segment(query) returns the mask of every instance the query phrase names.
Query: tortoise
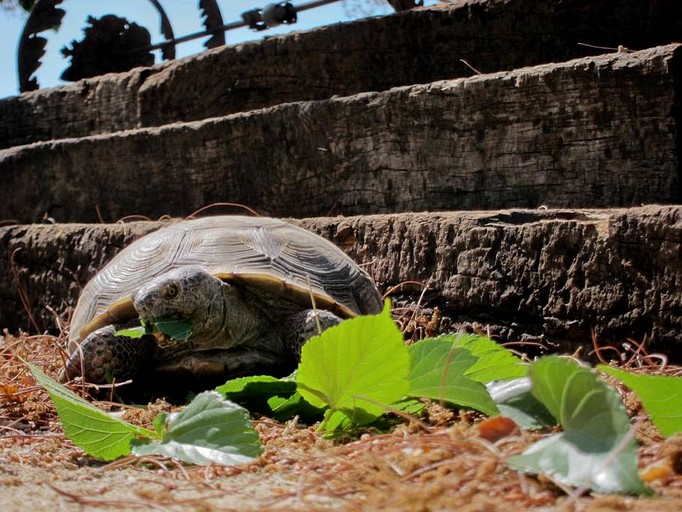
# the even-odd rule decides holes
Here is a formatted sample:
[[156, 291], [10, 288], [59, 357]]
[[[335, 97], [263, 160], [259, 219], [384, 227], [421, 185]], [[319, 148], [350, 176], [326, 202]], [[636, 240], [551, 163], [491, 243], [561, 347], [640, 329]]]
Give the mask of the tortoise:
[[[69, 337], [70, 357], [61, 376], [62, 381], [83, 371], [83, 379], [99, 385], [108, 381], [170, 382], [206, 388], [229, 378], [259, 373], [284, 374], [294, 368], [303, 343], [318, 332], [356, 315], [380, 313], [383, 301], [372, 279], [340, 249], [322, 237], [278, 219], [240, 216], [215, 216], [173, 223], [136, 241], [117, 255], [84, 287], [73, 314]], [[167, 337], [147, 334], [139, 338], [128, 337], [121, 329], [141, 321], [150, 332], [161, 319], [185, 322], [190, 332], [187, 339], [171, 340]]]

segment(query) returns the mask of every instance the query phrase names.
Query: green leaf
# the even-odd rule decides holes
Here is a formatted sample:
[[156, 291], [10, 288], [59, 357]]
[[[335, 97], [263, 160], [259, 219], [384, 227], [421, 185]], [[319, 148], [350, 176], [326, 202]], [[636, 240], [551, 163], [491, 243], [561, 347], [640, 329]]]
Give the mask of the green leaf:
[[517, 469], [530, 472], [547, 474], [560, 483], [605, 493], [623, 493], [640, 494], [648, 492], [637, 472], [637, 447], [628, 416], [616, 392], [612, 389], [590, 369], [581, 366], [572, 359], [550, 356], [541, 359], [531, 365], [532, 393], [550, 411], [563, 427], [564, 432], [548, 436], [533, 445], [522, 454], [508, 458], [506, 463]]
[[239, 403], [248, 408], [252, 400], [259, 404], [264, 401], [273, 396], [284, 396], [288, 397], [292, 395], [296, 392], [296, 382], [282, 380], [271, 376], [261, 375], [232, 379], [215, 389], [222, 394], [228, 399]]
[[503, 380], [526, 376], [528, 371], [528, 365], [510, 351], [490, 338], [472, 334], [461, 333], [452, 335], [446, 335], [439, 338], [451, 341], [455, 347], [465, 348], [479, 359], [473, 366], [466, 371], [466, 376], [478, 382], [487, 383], [492, 381]]
[[[362, 421], [356, 417], [349, 416], [346, 411], [332, 411], [328, 408], [325, 412], [325, 430], [324, 437], [334, 439], [344, 433], [351, 433], [358, 430], [359, 427], [365, 428], [366, 426], [383, 431], [391, 430], [396, 425], [396, 419], [390, 419], [385, 415], [372, 419], [372, 421]], [[398, 402], [388, 405], [388, 412], [398, 411], [413, 415], [420, 415], [426, 407], [425, 404], [414, 399], [407, 398]]]
[[511, 418], [520, 426], [525, 429], [537, 429], [556, 425], [556, 421], [546, 408], [538, 399], [534, 397], [531, 391], [532, 384], [530, 379], [526, 377], [491, 382], [486, 385], [491, 397], [496, 404], [502, 416]]
[[219, 463], [225, 465], [234, 465], [252, 461], [262, 453], [262, 447], [258, 434], [250, 424], [247, 411], [241, 407], [225, 399], [216, 391], [208, 391], [199, 394], [182, 412], [168, 415], [166, 419], [166, 428], [162, 440], [144, 444], [134, 443], [132, 452], [138, 455], [158, 454], [179, 459], [188, 463], [201, 464]]
[[141, 322], [142, 325], [120, 330], [116, 332], [116, 336], [123, 336], [135, 339], [140, 338], [145, 334], [162, 333], [168, 336], [170, 339], [178, 341], [186, 341], [192, 335], [190, 320], [186, 318], [182, 319], [170, 318], [159, 318], [154, 324]]
[[409, 396], [418, 397], [424, 397], [457, 405], [476, 409], [489, 415], [496, 415], [500, 413], [484, 385], [469, 378], [465, 374], [480, 360], [467, 349], [454, 347], [452, 340], [444, 338], [425, 339], [409, 347], [411, 370], [409, 375], [410, 385]]
[[666, 437], [682, 431], [682, 377], [637, 374], [600, 364], [597, 368], [601, 371], [618, 379], [638, 395], [651, 420], [661, 432]]
[[295, 381], [288, 378], [280, 379], [269, 376], [253, 376], [233, 379], [215, 389], [228, 399], [241, 405], [251, 412], [257, 412], [271, 417], [279, 421], [285, 421], [297, 415], [306, 418], [314, 418], [321, 417], [322, 411], [306, 402], [296, 390], [297, 386]]
[[185, 319], [162, 318], [156, 320], [152, 328], [153, 328], [154, 332], [160, 332], [167, 335], [170, 339], [181, 341], [186, 341], [192, 335], [190, 319]]
[[407, 398], [398, 402], [389, 405], [391, 410], [398, 411], [407, 414], [416, 416], [421, 415], [425, 408], [426, 408], [426, 404], [418, 400], [411, 398]]
[[296, 416], [308, 420], [317, 420], [323, 416], [324, 410], [313, 406], [306, 401], [298, 391], [288, 398], [278, 397], [271, 397], [268, 401], [268, 405], [272, 411], [271, 416], [278, 421], [283, 422], [288, 420]]
[[[408, 391], [409, 356], [400, 332], [390, 315], [389, 310], [387, 306], [381, 314], [374, 316], [362, 316], [347, 320], [310, 339], [303, 347], [297, 378], [297, 388], [302, 397], [312, 405], [319, 408], [330, 407], [331, 412], [342, 411], [357, 424], [368, 423], [386, 411], [386, 405], [400, 400]], [[322, 421], [321, 429], [326, 428], [326, 422]]]
[[115, 332], [116, 336], [121, 336], [130, 338], [135, 339], [141, 338], [143, 335], [147, 334], [146, 330], [144, 326], [139, 326], [117, 331]]
[[78, 396], [43, 373], [35, 365], [25, 362], [36, 380], [46, 389], [54, 403], [60, 418], [65, 435], [76, 445], [90, 455], [103, 460], [108, 461], [130, 454], [132, 441], [142, 438], [156, 438], [155, 432], [137, 427], [112, 417]]
[[161, 439], [165, 431], [166, 425], [166, 421], [169, 413], [165, 412], [161, 412], [153, 419], [152, 423], [154, 430], [157, 434], [158, 438]]
[[[358, 426], [374, 422], [378, 416], [367, 417], [362, 409], [356, 409], [349, 411], [326, 409], [322, 423], [324, 427], [319, 427], [324, 430], [324, 437], [332, 439], [345, 432], [350, 432], [357, 430]], [[354, 415], [359, 413], [360, 417]]]

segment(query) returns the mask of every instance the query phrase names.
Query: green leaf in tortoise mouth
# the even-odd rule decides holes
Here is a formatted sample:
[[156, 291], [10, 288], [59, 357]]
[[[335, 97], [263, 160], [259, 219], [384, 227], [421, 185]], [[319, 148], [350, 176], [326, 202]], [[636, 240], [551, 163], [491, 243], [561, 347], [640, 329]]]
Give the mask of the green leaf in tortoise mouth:
[[143, 325], [117, 331], [116, 336], [124, 336], [132, 338], [139, 338], [146, 334], [162, 334], [175, 341], [187, 341], [192, 334], [190, 320], [187, 318], [176, 319], [178, 318], [161, 318], [153, 322], [141, 322]]

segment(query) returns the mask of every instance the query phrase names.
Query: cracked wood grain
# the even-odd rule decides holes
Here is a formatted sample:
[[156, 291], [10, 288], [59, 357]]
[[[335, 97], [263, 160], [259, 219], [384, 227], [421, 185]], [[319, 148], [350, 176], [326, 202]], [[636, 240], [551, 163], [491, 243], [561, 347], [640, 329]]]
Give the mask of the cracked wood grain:
[[[429, 286], [425, 304], [439, 307], [455, 326], [482, 326], [502, 340], [546, 340], [570, 351], [590, 342], [593, 329], [602, 343], [622, 343], [628, 338], [649, 343], [649, 350], [661, 350], [675, 357], [682, 339], [682, 295], [679, 291], [682, 275], [682, 206], [652, 206], [635, 208], [602, 210], [519, 210], [402, 214], [304, 219], [292, 221], [334, 242], [367, 268], [384, 290], [404, 281], [419, 281]], [[0, 227], [0, 327], [15, 329], [28, 327], [26, 314], [22, 309], [9, 266], [9, 254], [18, 248], [15, 260], [32, 308], [42, 327], [54, 329], [47, 305], [64, 314], [75, 305], [80, 287], [126, 244], [163, 224], [139, 223], [96, 225], [67, 224]], [[403, 297], [415, 300], [421, 291], [410, 287]]]
[[0, 179], [11, 192], [0, 203], [0, 218], [15, 218], [22, 222], [40, 221], [46, 213], [58, 221], [98, 221], [96, 206], [108, 222], [133, 213], [158, 219], [162, 214], [185, 215], [209, 203], [224, 201], [238, 202], [276, 216], [347, 215], [406, 211], [548, 207], [625, 207], [651, 203], [676, 203], [681, 201], [678, 142], [681, 45], [669, 45], [639, 52], [601, 56], [471, 78], [438, 82], [321, 101], [296, 103], [206, 120], [33, 145], [0, 151]]

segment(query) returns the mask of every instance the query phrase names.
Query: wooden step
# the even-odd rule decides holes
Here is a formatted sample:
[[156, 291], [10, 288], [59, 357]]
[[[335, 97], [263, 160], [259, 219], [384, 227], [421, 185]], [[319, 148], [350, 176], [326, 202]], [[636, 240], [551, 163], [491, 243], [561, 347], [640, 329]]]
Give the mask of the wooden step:
[[555, 207], [625, 207], [642, 204], [680, 203], [680, 80], [682, 45], [670, 45], [633, 53], [618, 53], [492, 74], [317, 101], [301, 102], [201, 121], [42, 143], [0, 150], [0, 180], [7, 191], [0, 203], [0, 218], [39, 223], [46, 215], [60, 222], [88, 222], [111, 221], [130, 214], [184, 216], [209, 203], [228, 201], [244, 204], [270, 215], [303, 217], [336, 214], [350, 215], [407, 211]]
[[615, 48], [621, 45], [637, 50], [682, 40], [682, 3], [677, 0], [575, 0], [559, 2], [555, 0], [462, 0], [449, 4], [333, 25], [307, 32], [297, 32], [247, 44], [225, 47], [159, 66], [85, 80], [68, 86], [34, 92], [0, 101], [0, 149], [37, 141], [83, 136], [146, 126], [158, 126], [178, 121], [198, 120], [287, 102], [319, 99], [446, 79], [474, 75], [470, 66], [485, 73], [571, 59], [606, 51], [581, 44]]
[[[652, 206], [626, 209], [590, 210], [518, 210], [404, 214], [304, 219], [292, 221], [331, 240], [368, 268], [384, 291], [404, 281], [419, 281], [429, 287], [424, 299], [427, 307], [437, 306], [453, 322], [452, 329], [476, 326], [503, 340], [539, 340], [569, 350], [591, 343], [593, 330], [602, 344], [647, 340], [647, 350], [678, 354], [682, 335], [682, 258], [682, 206]], [[138, 222], [126, 224], [90, 225], [81, 224], [21, 225], [0, 228], [0, 328], [35, 330], [55, 329], [49, 307], [63, 315], [76, 301], [81, 286], [125, 245], [162, 225], [158, 222]], [[32, 327], [19, 299], [19, 288], [23, 289], [36, 325]], [[407, 298], [417, 299], [422, 289], [407, 286]]]

